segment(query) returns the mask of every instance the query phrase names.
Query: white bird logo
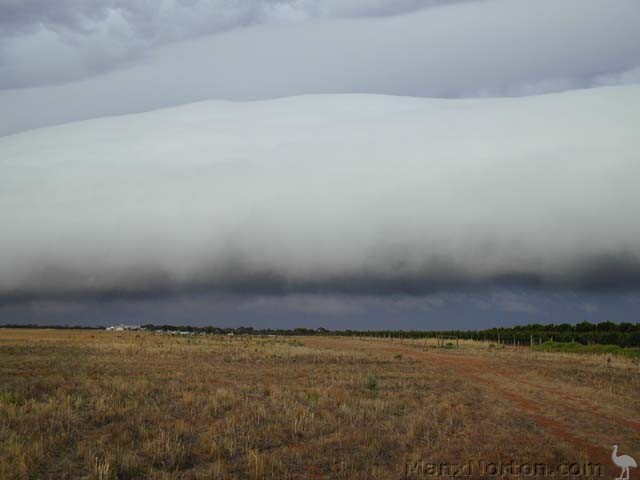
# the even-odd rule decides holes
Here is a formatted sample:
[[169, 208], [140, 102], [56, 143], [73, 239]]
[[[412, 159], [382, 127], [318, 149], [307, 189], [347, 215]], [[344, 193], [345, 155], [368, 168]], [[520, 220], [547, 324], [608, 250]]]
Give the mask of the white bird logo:
[[618, 445], [613, 445], [612, 447], [613, 451], [611, 456], [613, 463], [622, 469], [621, 476], [616, 478], [615, 480], [629, 480], [629, 468], [633, 468], [637, 467], [636, 461], [632, 457], [628, 455], [624, 455], [618, 456], [617, 453]]

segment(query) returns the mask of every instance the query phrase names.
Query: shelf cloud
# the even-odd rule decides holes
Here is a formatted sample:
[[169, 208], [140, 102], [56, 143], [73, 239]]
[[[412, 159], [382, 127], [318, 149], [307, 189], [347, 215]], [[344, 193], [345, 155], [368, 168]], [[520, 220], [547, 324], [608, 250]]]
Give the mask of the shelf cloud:
[[638, 204], [640, 85], [590, 89], [529, 97], [493, 99], [426, 99], [372, 95], [316, 95], [258, 102], [204, 102], [140, 114], [92, 120], [0, 138], [0, 212], [3, 234], [0, 240], [0, 304], [16, 305], [38, 300], [95, 300], [160, 298], [197, 293], [274, 297], [285, 295], [417, 296], [500, 287], [518, 287], [556, 291], [636, 291], [640, 286], [640, 224], [635, 221]]

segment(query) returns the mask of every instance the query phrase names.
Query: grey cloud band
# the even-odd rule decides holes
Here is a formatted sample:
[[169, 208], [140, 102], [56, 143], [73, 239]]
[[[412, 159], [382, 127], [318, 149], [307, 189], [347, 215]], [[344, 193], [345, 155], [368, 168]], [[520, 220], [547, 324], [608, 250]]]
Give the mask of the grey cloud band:
[[38, 298], [92, 298], [98, 300], [214, 292], [278, 295], [289, 293], [338, 293], [362, 295], [424, 294], [438, 291], [513, 286], [558, 290], [574, 289], [589, 291], [636, 290], [640, 287], [640, 225], [635, 220], [640, 202], [637, 126], [640, 122], [640, 86], [604, 88], [525, 98], [473, 100], [433, 100], [363, 95], [309, 96], [253, 103], [207, 102], [125, 117], [105, 118], [0, 138], [0, 216], [4, 225], [0, 246], [0, 295], [3, 303], [23, 303]]

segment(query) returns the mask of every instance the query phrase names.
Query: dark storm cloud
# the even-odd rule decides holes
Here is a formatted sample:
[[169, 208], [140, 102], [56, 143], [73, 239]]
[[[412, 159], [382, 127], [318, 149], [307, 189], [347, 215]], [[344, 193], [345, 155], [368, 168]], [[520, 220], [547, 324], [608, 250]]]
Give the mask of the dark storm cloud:
[[[48, 271], [48, 275], [40, 278], [38, 289], [0, 292], [0, 306], [6, 307], [48, 301], [105, 303], [127, 301], [155, 300], [176, 297], [189, 298], [224, 294], [248, 298], [259, 296], [277, 297], [307, 295], [337, 295], [341, 298], [422, 297], [443, 293], [477, 293], [499, 291], [523, 290], [529, 292], [580, 292], [594, 294], [634, 292], [640, 290], [640, 258], [630, 254], [612, 254], [586, 258], [571, 272], [556, 275], [545, 272], [508, 272], [490, 276], [473, 278], [463, 272], [440, 267], [430, 268], [423, 272], [411, 273], [364, 272], [324, 277], [292, 278], [281, 272], [273, 271], [253, 271], [238, 264], [213, 271], [207, 276], [200, 275], [195, 279], [184, 282], [175, 282], [167, 272], [133, 272], [122, 277], [117, 288], [78, 288], [78, 285], [86, 285], [88, 279], [76, 277], [65, 277], [64, 269]], [[67, 283], [67, 287], [61, 286], [60, 282]], [[521, 303], [518, 308], [526, 308]]]
[[584, 290], [595, 291], [634, 290], [640, 289], [640, 258], [634, 254], [622, 252], [613, 254], [599, 256], [586, 262], [580, 266], [576, 275], [576, 287]]

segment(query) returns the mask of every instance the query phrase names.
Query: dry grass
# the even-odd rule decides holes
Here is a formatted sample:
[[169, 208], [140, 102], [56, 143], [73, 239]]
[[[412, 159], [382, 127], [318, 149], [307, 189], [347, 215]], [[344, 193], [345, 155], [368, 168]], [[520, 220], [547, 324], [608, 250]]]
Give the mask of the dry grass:
[[639, 455], [640, 426], [632, 424], [639, 419], [640, 371], [636, 364], [537, 352], [515, 348], [498, 350], [465, 341], [459, 349], [436, 349], [421, 342], [333, 338], [184, 337], [150, 333], [12, 330], [0, 330], [0, 479], [264, 479], [370, 479], [403, 478], [407, 459], [457, 463], [472, 459], [556, 464], [592, 459], [612, 443], [618, 443], [625, 453]]

